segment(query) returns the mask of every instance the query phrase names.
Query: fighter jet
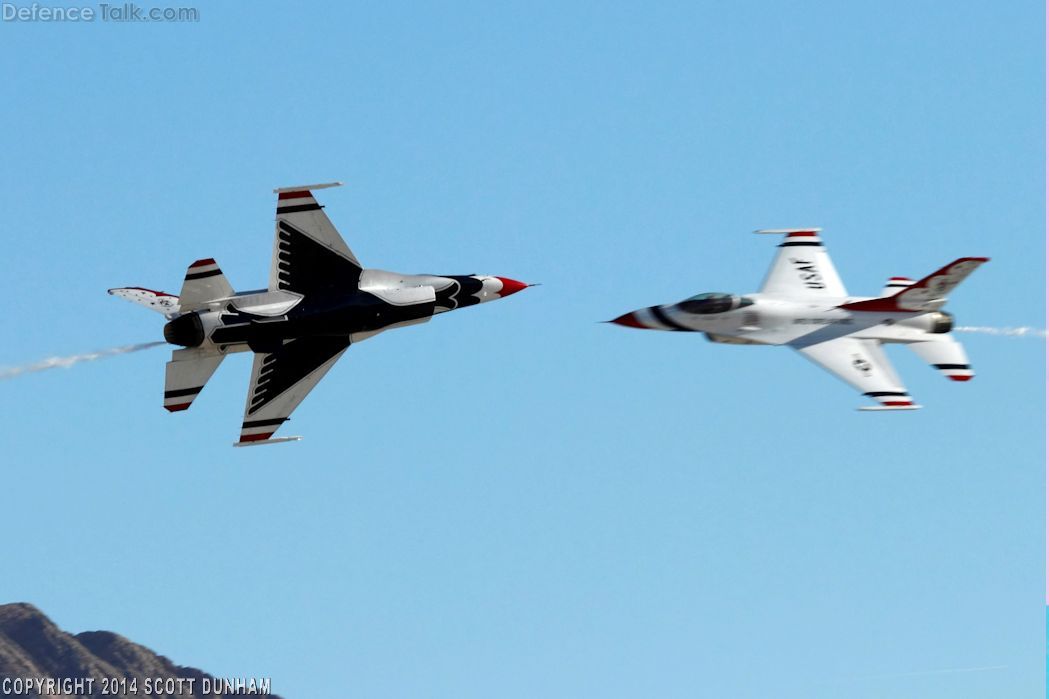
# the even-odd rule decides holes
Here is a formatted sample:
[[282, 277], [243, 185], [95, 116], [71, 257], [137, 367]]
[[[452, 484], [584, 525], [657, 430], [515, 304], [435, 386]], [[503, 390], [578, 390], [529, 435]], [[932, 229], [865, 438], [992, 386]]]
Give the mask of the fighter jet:
[[163, 314], [169, 320], [163, 329], [165, 341], [177, 346], [167, 364], [163, 405], [169, 412], [188, 410], [224, 358], [234, 352], [254, 352], [254, 360], [240, 437], [235, 446], [266, 444], [301, 439], [272, 436], [351, 344], [362, 342], [387, 330], [425, 323], [438, 314], [503, 298], [526, 288], [527, 284], [505, 277], [472, 275], [411, 275], [363, 268], [314, 197], [313, 191], [342, 184], [330, 183], [277, 189], [276, 232], [267, 288], [236, 293], [213, 258], [197, 260], [189, 266], [179, 296], [136, 286], [112, 289], [108, 292]]
[[962, 345], [950, 334], [954, 318], [942, 309], [950, 292], [989, 257], [962, 257], [916, 282], [906, 277], [891, 277], [879, 297], [853, 297], [848, 294], [819, 236], [820, 228], [760, 230], [755, 233], [783, 235], [779, 250], [759, 291], [751, 294], [703, 293], [674, 304], [649, 307], [625, 314], [609, 322], [632, 328], [704, 333], [710, 341], [729, 344], [787, 345], [876, 402], [859, 410], [911, 410], [918, 409], [881, 348], [884, 343], [902, 343], [952, 381], [968, 381], [974, 375]]

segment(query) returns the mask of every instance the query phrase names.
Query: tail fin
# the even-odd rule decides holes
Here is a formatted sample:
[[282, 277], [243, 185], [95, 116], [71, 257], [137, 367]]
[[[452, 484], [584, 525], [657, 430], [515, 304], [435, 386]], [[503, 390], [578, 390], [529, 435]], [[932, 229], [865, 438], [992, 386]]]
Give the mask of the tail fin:
[[969, 257], [958, 259], [915, 283], [904, 288], [892, 296], [842, 304], [840, 308], [857, 311], [890, 312], [928, 312], [937, 310], [944, 305], [950, 292], [955, 288], [978, 267], [990, 259], [982, 257]]
[[188, 409], [218, 367], [225, 355], [218, 352], [195, 349], [174, 349], [171, 360], [166, 364], [164, 407], [169, 411], [174, 412]]
[[163, 314], [169, 318], [176, 316], [180, 310], [179, 297], [164, 292], [147, 289], [141, 287], [109, 288], [108, 293]]
[[232, 296], [235, 292], [213, 258], [207, 258], [192, 263], [188, 268], [180, 295], [180, 310], [184, 313], [196, 310], [211, 302]]
[[952, 381], [969, 381], [974, 375], [963, 346], [949, 335], [939, 335], [937, 340], [910, 343], [906, 345], [920, 357]]

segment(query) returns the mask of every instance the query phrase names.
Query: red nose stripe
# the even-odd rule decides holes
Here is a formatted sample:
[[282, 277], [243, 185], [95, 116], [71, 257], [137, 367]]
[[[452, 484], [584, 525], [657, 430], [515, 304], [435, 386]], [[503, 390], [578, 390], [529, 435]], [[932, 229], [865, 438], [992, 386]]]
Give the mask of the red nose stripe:
[[522, 282], [508, 278], [496, 277], [502, 284], [502, 288], [499, 293], [502, 298], [513, 294], [527, 287], [528, 285]]
[[968, 381], [974, 377], [971, 375], [948, 375], [948, 378], [954, 381]]
[[611, 321], [611, 323], [627, 327], [642, 329], [648, 329], [638, 321], [633, 312], [622, 315]]

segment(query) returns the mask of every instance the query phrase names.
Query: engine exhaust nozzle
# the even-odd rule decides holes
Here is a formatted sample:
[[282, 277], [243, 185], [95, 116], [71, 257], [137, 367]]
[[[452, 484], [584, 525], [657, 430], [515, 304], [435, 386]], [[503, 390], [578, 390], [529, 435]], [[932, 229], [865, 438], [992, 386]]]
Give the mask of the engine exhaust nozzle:
[[166, 342], [185, 347], [199, 347], [205, 339], [202, 321], [198, 313], [194, 312], [180, 316], [169, 322], [164, 327], [163, 332]]

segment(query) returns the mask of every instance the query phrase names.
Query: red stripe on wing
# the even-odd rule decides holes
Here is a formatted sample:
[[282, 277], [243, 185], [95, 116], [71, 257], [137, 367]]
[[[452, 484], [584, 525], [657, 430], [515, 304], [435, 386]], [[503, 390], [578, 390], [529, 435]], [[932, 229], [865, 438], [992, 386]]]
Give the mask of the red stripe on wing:
[[273, 432], [267, 433], [262, 433], [250, 435], [242, 435], [240, 439], [241, 442], [248, 442], [261, 441], [267, 439], [272, 436]]

